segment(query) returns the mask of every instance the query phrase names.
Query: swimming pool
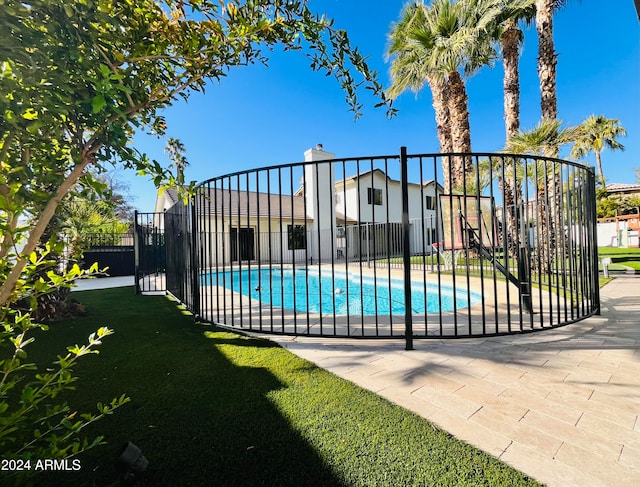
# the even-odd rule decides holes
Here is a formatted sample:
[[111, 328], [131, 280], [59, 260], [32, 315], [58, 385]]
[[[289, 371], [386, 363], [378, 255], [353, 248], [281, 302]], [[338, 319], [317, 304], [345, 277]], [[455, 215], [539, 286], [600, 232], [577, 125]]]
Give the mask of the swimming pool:
[[[372, 315], [381, 314], [404, 315], [405, 309], [403, 281], [352, 275], [347, 276], [344, 272], [319, 271], [315, 269], [299, 268], [252, 268], [207, 274], [202, 276], [201, 281], [202, 285], [218, 285], [274, 306], [302, 312], [342, 315]], [[461, 288], [456, 291], [450, 286], [427, 283], [426, 287], [420, 282], [411, 284], [412, 313], [439, 312], [440, 306], [443, 311], [465, 308], [481, 301], [481, 295]]]

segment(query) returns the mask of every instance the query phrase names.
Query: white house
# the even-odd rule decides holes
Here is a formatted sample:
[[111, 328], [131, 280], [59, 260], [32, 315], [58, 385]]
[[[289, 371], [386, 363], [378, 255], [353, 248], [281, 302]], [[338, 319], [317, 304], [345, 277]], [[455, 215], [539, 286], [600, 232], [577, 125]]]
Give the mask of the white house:
[[[402, 250], [402, 194], [400, 181], [391, 178], [380, 169], [374, 169], [337, 181], [335, 185], [336, 213], [344, 216], [347, 239], [354, 243], [350, 250], [350, 256], [357, 257], [366, 252], [367, 256], [376, 255], [399, 255]], [[442, 186], [431, 180], [420, 184], [408, 183], [409, 218], [411, 230], [410, 248], [413, 254], [430, 252], [431, 244], [440, 240], [436, 217], [438, 197], [443, 191]]]
[[[206, 252], [206, 266], [224, 265], [238, 261], [298, 262], [350, 258], [366, 258], [402, 255], [402, 198], [400, 181], [390, 178], [381, 169], [374, 169], [336, 181], [333, 163], [302, 166], [301, 187], [293, 194], [283, 194], [230, 189], [210, 189], [201, 197], [197, 216], [201, 233], [199, 239], [203, 248], [218, 250]], [[411, 233], [410, 247], [412, 254], [430, 252], [432, 243], [441, 240], [436, 217], [438, 197], [444, 190], [434, 180], [421, 183], [409, 183], [409, 214]], [[156, 212], [166, 211], [178, 202], [177, 191], [169, 189], [157, 196]], [[305, 162], [315, 162], [334, 159], [334, 155], [318, 146], [305, 152]]]

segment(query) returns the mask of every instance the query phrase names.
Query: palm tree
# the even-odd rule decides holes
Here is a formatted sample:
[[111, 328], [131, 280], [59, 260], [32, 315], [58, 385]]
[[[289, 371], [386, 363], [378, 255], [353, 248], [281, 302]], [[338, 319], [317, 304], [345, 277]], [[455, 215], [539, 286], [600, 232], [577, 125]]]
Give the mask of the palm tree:
[[59, 219], [59, 224], [69, 242], [68, 254], [75, 257], [85, 251], [86, 238], [92, 234], [101, 233], [105, 235], [105, 242], [120, 241], [120, 234], [126, 233], [130, 224], [119, 220], [112, 205], [108, 202], [104, 201], [93, 202], [87, 199], [77, 198], [69, 201], [65, 201], [61, 207]]
[[524, 39], [523, 33], [518, 25], [520, 21], [524, 21], [528, 24], [532, 22], [535, 17], [535, 0], [504, 0], [502, 14], [497, 20], [495, 36], [500, 45], [504, 71], [503, 83], [504, 97], [504, 111], [506, 134], [506, 138], [517, 134], [520, 128], [519, 124], [520, 108], [519, 60]]
[[603, 188], [607, 189], [602, 167], [601, 156], [601, 152], [606, 148], [613, 150], [625, 150], [624, 146], [615, 139], [626, 136], [626, 131], [620, 124], [620, 119], [609, 119], [601, 115], [596, 116], [592, 114], [577, 128], [575, 145], [572, 147], [571, 156], [579, 159], [584, 157], [591, 152], [595, 153], [596, 161]]
[[557, 62], [553, 38], [553, 22], [554, 0], [535, 0], [536, 12], [536, 29], [538, 37], [538, 75], [540, 84], [541, 98], [541, 106], [542, 118], [549, 120], [555, 120], [557, 116], [556, 66]]
[[542, 118], [550, 120], [557, 120], [557, 105], [556, 72], [557, 56], [555, 49], [553, 38], [553, 16], [556, 11], [566, 5], [567, 0], [535, 0], [535, 21], [538, 40], [538, 75], [540, 84], [541, 100], [541, 108]]
[[524, 132], [520, 132], [516, 135], [510, 138], [505, 147], [504, 151], [516, 154], [530, 154], [543, 157], [550, 157], [559, 150], [561, 146], [574, 142], [576, 135], [576, 127], [562, 127], [562, 122], [558, 120], [554, 120], [542, 119], [534, 128]]
[[[539, 247], [539, 269], [544, 272], [548, 270], [550, 265], [550, 252], [556, 248], [556, 237], [557, 218], [560, 214], [559, 210], [561, 193], [558, 189], [558, 168], [554, 161], [540, 160], [536, 159], [535, 164], [526, 166], [528, 176], [532, 181], [536, 191], [536, 202], [538, 213], [537, 223], [542, 237]], [[576, 135], [576, 127], [563, 128], [560, 120], [549, 120], [543, 118], [536, 127], [528, 131], [520, 133], [510, 138], [505, 147], [505, 152], [516, 154], [531, 154], [543, 157], [552, 157], [558, 153], [561, 146], [574, 142]]]
[[[481, 67], [492, 62], [496, 54], [491, 42], [489, 30], [500, 13], [502, 0], [435, 0], [428, 6], [418, 2], [403, 9], [400, 21], [392, 25], [387, 56], [391, 59], [392, 84], [387, 93], [392, 99], [409, 88], [417, 92], [428, 82], [434, 94], [434, 106], [438, 119], [438, 127], [448, 115], [450, 134], [448, 139], [445, 131], [438, 131], [442, 149], [450, 139], [453, 152], [462, 153], [471, 153], [471, 139], [469, 122], [468, 99], [462, 74], [469, 76], [473, 74]], [[445, 174], [445, 188], [464, 182], [466, 174], [472, 171], [472, 161], [467, 157], [452, 157], [453, 167], [443, 167]], [[442, 106], [445, 99], [442, 93], [447, 93], [446, 108]], [[448, 158], [443, 158], [443, 164], [447, 164]], [[446, 177], [450, 170], [451, 178]]]
[[[504, 99], [504, 111], [506, 140], [519, 133], [520, 125], [520, 103], [519, 62], [524, 35], [518, 25], [519, 21], [523, 20], [529, 24], [535, 18], [535, 0], [504, 0], [502, 12], [494, 27], [494, 38], [499, 42], [501, 51], [504, 71], [503, 83]], [[517, 256], [519, 244], [519, 230], [517, 226], [518, 220], [515, 211], [517, 201], [521, 201], [522, 197], [520, 187], [517, 183], [515, 175], [517, 168], [513, 165], [517, 162], [513, 159], [502, 161], [497, 173], [506, 211], [506, 229], [508, 237], [508, 248], [512, 256]]]
[[394, 56], [390, 71], [393, 81], [386, 94], [392, 99], [396, 98], [408, 88], [417, 93], [428, 83], [432, 93], [437, 130], [441, 153], [449, 153], [454, 151], [451, 138], [448, 89], [445, 80], [430, 73], [426, 68], [424, 51], [413, 39], [412, 32], [417, 29], [423, 28], [426, 22], [425, 18], [426, 10], [424, 5], [416, 3], [407, 5], [403, 11], [399, 22], [393, 24], [389, 36], [388, 57]]
[[466, 190], [466, 194], [477, 195], [481, 195], [492, 185], [492, 179], [496, 174], [494, 169], [496, 165], [496, 161], [493, 159], [481, 159], [473, 166], [471, 172], [466, 174], [466, 179], [465, 184], [454, 188], [454, 191], [459, 192]]
[[189, 164], [185, 155], [186, 152], [184, 144], [178, 139], [174, 138], [169, 138], [166, 143], [165, 152], [171, 161], [171, 165], [175, 167], [176, 171], [175, 179], [176, 183], [180, 185], [184, 184], [184, 170]]

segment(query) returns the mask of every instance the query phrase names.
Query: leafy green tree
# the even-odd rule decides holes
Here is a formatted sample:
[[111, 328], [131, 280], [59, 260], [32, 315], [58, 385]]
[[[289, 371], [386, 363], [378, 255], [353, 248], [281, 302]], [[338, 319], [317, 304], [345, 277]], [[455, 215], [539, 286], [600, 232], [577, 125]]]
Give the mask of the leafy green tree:
[[637, 214], [640, 212], [640, 196], [636, 195], [632, 195], [608, 194], [605, 188], [600, 187], [596, 191], [596, 210], [597, 218], [613, 218], [624, 215]]
[[[7, 188], [19, 178], [47, 177], [50, 188], [29, 205], [30, 187], [21, 187], [15, 194], [0, 189], [13, 216], [19, 209], [31, 206], [36, 217], [25, 246], [0, 289], [0, 304], [7, 302], [15, 288], [21, 272], [63, 197], [84, 177], [90, 185], [88, 167], [117, 159], [125, 166], [153, 176], [155, 182], [176, 183], [166, 169], [142, 156], [128, 143], [136, 127], [145, 127], [159, 134], [164, 133], [166, 123], [159, 111], [181, 98], [188, 98], [190, 91], [204, 91], [208, 80], [222, 80], [230, 67], [268, 61], [268, 51], [275, 45], [304, 52], [310, 59], [312, 69], [325, 71], [336, 77], [345, 91], [350, 108], [358, 114], [361, 107], [356, 96], [357, 87], [363, 83], [386, 102], [383, 90], [358, 50], [351, 47], [346, 32], [333, 27], [332, 22], [312, 13], [304, 1], [285, 2], [262, 0], [223, 4], [216, 1], [125, 1], [103, 0], [72, 2], [35, 0], [26, 2], [6, 0], [0, 26], [1, 91], [0, 106], [5, 118], [0, 128], [1, 146], [0, 162], [9, 179], [0, 183]], [[363, 78], [358, 83], [351, 72], [358, 71]]]
[[596, 162], [602, 186], [606, 189], [606, 184], [602, 166], [601, 153], [606, 148], [613, 150], [624, 150], [624, 145], [617, 141], [617, 138], [626, 136], [626, 131], [620, 124], [620, 119], [609, 119], [601, 115], [596, 116], [592, 114], [586, 119], [582, 123], [577, 129], [576, 134], [576, 140], [571, 152], [571, 156], [580, 159], [592, 152], [595, 154]]
[[167, 127], [161, 110], [195, 91], [204, 91], [209, 80], [222, 80], [230, 68], [268, 62], [270, 50], [277, 45], [287, 51], [299, 51], [309, 57], [311, 68], [334, 76], [346, 93], [347, 103], [358, 117], [361, 107], [356, 94], [362, 85], [370, 89], [393, 114], [381, 86], [360, 52], [351, 46], [346, 32], [335, 28], [331, 21], [310, 12], [306, 1], [251, 0], [227, 3], [203, 0], [76, 0], [3, 0], [0, 18], [0, 320], [4, 326], [0, 341], [12, 343], [13, 353], [0, 355], [0, 450], [7, 455], [39, 455], [43, 458], [70, 456], [97, 443], [78, 439], [77, 433], [87, 424], [127, 402], [125, 396], [99, 408], [98, 415], [78, 415], [66, 405], [56, 404], [54, 398], [74, 381], [71, 369], [78, 357], [90, 352], [110, 330], [102, 329], [89, 340], [88, 349], [69, 347], [69, 356], [62, 356], [50, 372], [37, 374], [35, 383], [23, 380], [26, 368], [24, 347], [32, 340], [27, 333], [39, 326], [31, 315], [39, 296], [52, 292], [86, 273], [77, 266], [60, 272], [52, 256], [61, 252], [61, 243], [50, 225], [62, 202], [75, 190], [105, 193], [105, 185], [96, 179], [94, 169], [114, 162], [150, 176], [157, 185], [176, 185], [177, 175], [141, 154], [130, 144], [135, 130], [146, 130], [163, 136]]

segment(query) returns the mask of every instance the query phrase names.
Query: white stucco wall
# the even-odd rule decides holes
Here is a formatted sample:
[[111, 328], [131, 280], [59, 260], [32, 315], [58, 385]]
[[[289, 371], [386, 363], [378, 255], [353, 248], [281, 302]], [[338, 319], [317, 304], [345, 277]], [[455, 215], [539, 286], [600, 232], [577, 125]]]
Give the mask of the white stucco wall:
[[616, 222], [605, 222], [597, 224], [597, 243], [599, 247], [639, 247], [638, 235], [638, 231], [630, 231], [626, 222], [621, 221], [616, 224]]

